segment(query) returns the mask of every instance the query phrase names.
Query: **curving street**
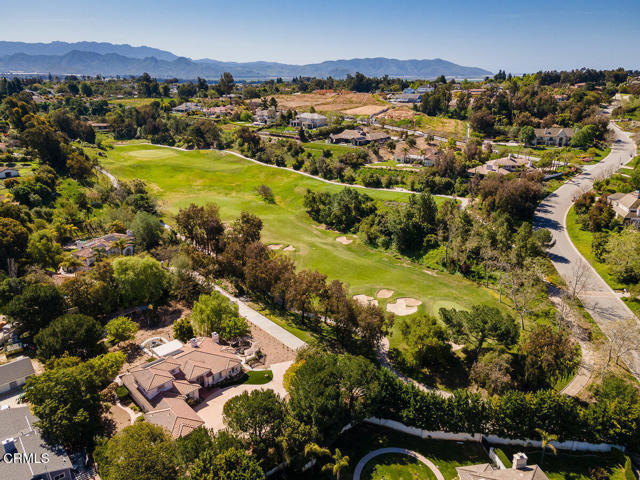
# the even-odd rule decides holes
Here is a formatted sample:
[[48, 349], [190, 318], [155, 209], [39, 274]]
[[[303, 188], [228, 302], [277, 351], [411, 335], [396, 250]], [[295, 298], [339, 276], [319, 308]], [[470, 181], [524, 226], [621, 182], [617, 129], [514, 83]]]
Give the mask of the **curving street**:
[[[610, 154], [597, 164], [585, 167], [584, 172], [571, 179], [543, 200], [535, 212], [534, 221], [534, 228], [548, 228], [551, 232], [556, 243], [548, 252], [549, 257], [560, 275], [569, 283], [579, 269], [585, 270], [584, 287], [578, 296], [586, 309], [606, 335], [612, 321], [627, 319], [634, 316], [632, 312], [621, 299], [606, 283], [581, 255], [571, 241], [566, 230], [566, 216], [576, 197], [582, 193], [591, 189], [595, 180], [610, 176], [622, 166], [629, 162], [636, 155], [636, 146], [627, 133], [611, 123], [610, 128], [614, 133], [616, 139]], [[640, 379], [640, 356], [636, 354], [625, 358], [626, 363], [636, 378]]]

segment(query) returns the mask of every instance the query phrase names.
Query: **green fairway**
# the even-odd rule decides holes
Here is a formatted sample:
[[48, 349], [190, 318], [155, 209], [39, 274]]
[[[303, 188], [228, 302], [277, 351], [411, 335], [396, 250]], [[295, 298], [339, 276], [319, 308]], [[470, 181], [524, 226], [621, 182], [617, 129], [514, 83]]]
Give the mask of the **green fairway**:
[[[460, 276], [441, 273], [436, 275], [425, 273], [424, 268], [394, 253], [372, 249], [362, 244], [355, 235], [347, 235], [353, 242], [345, 246], [335, 240], [343, 234], [324, 229], [309, 218], [303, 208], [303, 197], [307, 189], [335, 192], [341, 190], [342, 186], [332, 185], [293, 172], [258, 164], [224, 153], [213, 151], [184, 151], [148, 145], [115, 146], [102, 161], [105, 168], [117, 176], [143, 179], [158, 196], [169, 224], [177, 211], [191, 203], [202, 204], [209, 201], [219, 204], [223, 220], [229, 221], [245, 210], [257, 215], [264, 221], [263, 240], [266, 244], [282, 245], [283, 254], [291, 255], [300, 268], [316, 269], [333, 279], [339, 279], [350, 285], [353, 294], [365, 294], [374, 297], [378, 289], [385, 288], [395, 291], [389, 300], [379, 300], [381, 306], [400, 297], [413, 297], [423, 301], [419, 311], [436, 311], [442, 306], [468, 307], [476, 303], [498, 304], [495, 296], [489, 291]], [[367, 193], [380, 202], [407, 200], [406, 193], [367, 189]], [[275, 204], [265, 203], [255, 192], [255, 188], [263, 183], [272, 188], [276, 200]], [[294, 251], [283, 251], [289, 245]]]

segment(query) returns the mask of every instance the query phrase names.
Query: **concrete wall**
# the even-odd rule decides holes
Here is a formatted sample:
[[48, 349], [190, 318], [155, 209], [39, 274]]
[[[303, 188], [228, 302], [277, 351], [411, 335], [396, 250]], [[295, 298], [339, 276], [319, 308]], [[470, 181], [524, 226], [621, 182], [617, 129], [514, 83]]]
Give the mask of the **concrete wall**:
[[[537, 440], [523, 439], [512, 439], [500, 437], [493, 435], [488, 435], [464, 433], [455, 433], [439, 431], [429, 431], [407, 426], [399, 422], [387, 419], [371, 418], [364, 420], [369, 423], [382, 426], [411, 435], [426, 439], [450, 440], [459, 441], [470, 441], [481, 442], [483, 437], [490, 443], [501, 445], [513, 445], [526, 447], [541, 448], [541, 441]], [[608, 452], [615, 448], [624, 451], [624, 447], [618, 445], [604, 444], [595, 444], [587, 442], [571, 441], [554, 442], [554, 446], [561, 450], [579, 451], [588, 452]], [[345, 430], [351, 427], [349, 425]]]

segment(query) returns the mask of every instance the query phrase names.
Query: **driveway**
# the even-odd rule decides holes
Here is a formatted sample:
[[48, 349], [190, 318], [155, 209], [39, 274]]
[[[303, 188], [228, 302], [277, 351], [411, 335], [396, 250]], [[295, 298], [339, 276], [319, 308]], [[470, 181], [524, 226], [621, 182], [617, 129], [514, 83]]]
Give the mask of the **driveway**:
[[[549, 250], [548, 255], [560, 275], [569, 283], [579, 268], [587, 269], [585, 287], [579, 297], [585, 308], [603, 331], [606, 334], [612, 322], [633, 317], [633, 313], [588, 263], [571, 242], [566, 229], [566, 216], [576, 197], [582, 193], [591, 189], [595, 180], [609, 176], [632, 159], [636, 151], [635, 145], [626, 133], [613, 124], [609, 124], [619, 142], [614, 143], [610, 154], [598, 164], [586, 168], [583, 173], [571, 179], [543, 200], [535, 212], [534, 228], [548, 228], [551, 232], [556, 244]], [[636, 378], [640, 379], [640, 356], [635, 354], [624, 359]]]
[[20, 389], [16, 389], [0, 394], [0, 408], [6, 406], [13, 408], [20, 406], [24, 406], [24, 404], [19, 404], [18, 401], [19, 396], [23, 393], [21, 387]]
[[223, 417], [223, 408], [225, 403], [230, 399], [245, 392], [250, 392], [256, 390], [263, 390], [272, 389], [281, 397], [285, 397], [287, 393], [283, 385], [283, 377], [285, 372], [293, 362], [289, 361], [271, 365], [270, 369], [273, 373], [273, 380], [267, 384], [261, 385], [236, 385], [213, 391], [205, 400], [194, 408], [194, 409], [204, 422], [206, 427], [218, 431], [225, 428]]

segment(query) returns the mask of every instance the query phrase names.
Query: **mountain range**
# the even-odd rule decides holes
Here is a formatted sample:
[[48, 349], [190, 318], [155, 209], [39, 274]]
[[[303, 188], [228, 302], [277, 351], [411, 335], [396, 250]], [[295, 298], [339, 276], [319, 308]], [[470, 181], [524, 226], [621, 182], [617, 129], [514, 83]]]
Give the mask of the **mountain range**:
[[312, 64], [296, 65], [273, 62], [226, 62], [209, 59], [196, 60], [178, 56], [170, 52], [144, 46], [137, 47], [125, 44], [86, 42], [69, 43], [65, 42], [31, 43], [0, 41], [0, 74], [29, 73], [33, 74], [126, 76], [147, 73], [154, 77], [167, 78], [194, 79], [198, 77], [215, 80], [224, 72], [231, 72], [236, 79], [259, 80], [281, 77], [288, 78], [296, 76], [344, 78], [348, 74], [362, 73], [368, 76], [384, 76], [414, 78], [434, 78], [441, 75], [460, 78], [481, 78], [492, 73], [482, 68], [462, 66], [439, 58], [426, 60], [401, 60], [378, 57], [328, 61]]

